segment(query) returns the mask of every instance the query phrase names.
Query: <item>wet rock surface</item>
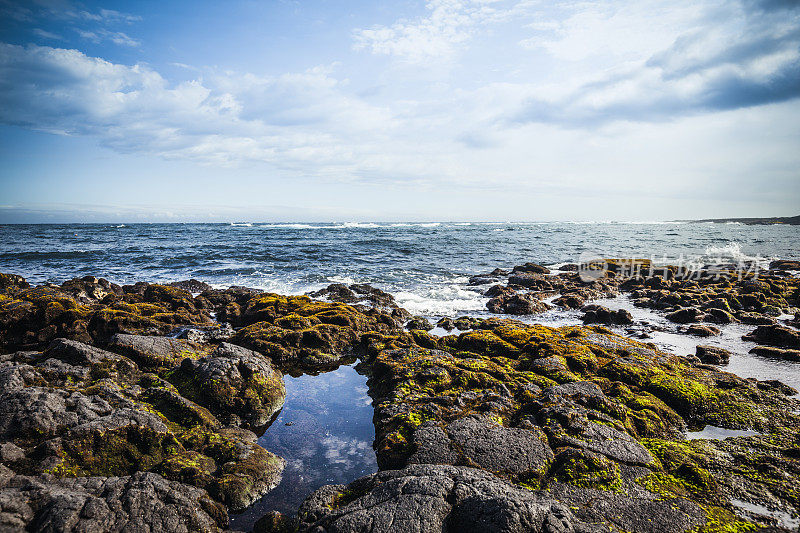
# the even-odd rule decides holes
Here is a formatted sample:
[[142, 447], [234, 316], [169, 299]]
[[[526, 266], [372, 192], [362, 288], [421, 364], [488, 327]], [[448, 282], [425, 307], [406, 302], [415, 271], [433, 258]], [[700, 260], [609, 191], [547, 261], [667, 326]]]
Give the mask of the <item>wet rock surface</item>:
[[[217, 291], [194, 280], [175, 286], [140, 283], [122, 286], [91, 277], [32, 288], [19, 276], [0, 275], [0, 526], [3, 530], [80, 531], [130, 530], [216, 531], [228, 528], [228, 512], [242, 509], [278, 484], [284, 461], [258, 445], [256, 436], [273, 418], [285, 401], [282, 373], [324, 370], [358, 358], [374, 404], [375, 449], [381, 471], [346, 485], [327, 485], [310, 495], [294, 517], [271, 513], [258, 522], [255, 531], [576, 531], [721, 531], [781, 525], [765, 514], [744, 513], [731, 501], [745, 501], [796, 516], [800, 507], [797, 489], [800, 478], [800, 404], [795, 390], [779, 382], [744, 379], [712, 367], [726, 363], [731, 354], [710, 344], [698, 346], [696, 356], [679, 357], [612, 332], [608, 327], [632, 326], [632, 315], [586, 302], [625, 291], [637, 306], [657, 310], [678, 333], [701, 335], [735, 322], [744, 324], [759, 356], [796, 360], [800, 338], [785, 315], [797, 311], [799, 280], [774, 272], [757, 279], [682, 278], [667, 267], [657, 276], [640, 275], [650, 263], [605, 260], [597, 277], [574, 271], [552, 273], [534, 263], [472, 279], [493, 284], [489, 310], [520, 315], [542, 312], [554, 305], [585, 312], [587, 325], [553, 328], [508, 319], [461, 317], [437, 323], [458, 335], [431, 336], [429, 320], [400, 311], [389, 295], [369, 286], [333, 284], [314, 296], [284, 296], [237, 287]], [[706, 426], [751, 431], [751, 435], [721, 440], [685, 440], [686, 431]]]

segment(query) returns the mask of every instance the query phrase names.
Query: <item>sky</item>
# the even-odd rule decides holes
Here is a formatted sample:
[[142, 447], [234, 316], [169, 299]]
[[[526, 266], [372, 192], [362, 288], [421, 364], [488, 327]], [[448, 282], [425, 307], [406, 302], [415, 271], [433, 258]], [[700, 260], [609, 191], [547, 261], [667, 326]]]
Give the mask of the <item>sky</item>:
[[662, 220], [699, 218], [800, 215], [800, 0], [648, 0], [585, 2], [579, 0], [271, 1], [78, 2], [71, 0], [0, 1], [0, 222], [99, 222], [507, 220]]

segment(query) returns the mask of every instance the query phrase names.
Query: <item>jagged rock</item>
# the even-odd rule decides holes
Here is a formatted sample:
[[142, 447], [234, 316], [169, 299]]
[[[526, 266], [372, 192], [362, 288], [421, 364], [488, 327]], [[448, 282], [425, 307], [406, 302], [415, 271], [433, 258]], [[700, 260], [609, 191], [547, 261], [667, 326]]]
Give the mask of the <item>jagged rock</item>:
[[332, 302], [367, 304], [374, 307], [386, 309], [398, 309], [395, 299], [392, 295], [368, 284], [352, 284], [348, 286], [340, 283], [334, 283], [323, 289], [309, 293], [309, 296], [316, 298], [325, 298]]
[[516, 266], [512, 269], [512, 273], [517, 273], [521, 272], [526, 273], [549, 274], [550, 272], [549, 268], [534, 263], [528, 262], [521, 265]]
[[442, 429], [437, 426], [427, 426], [416, 432], [414, 438], [417, 451], [409, 457], [408, 463], [470, 464], [498, 474], [525, 475], [538, 478], [554, 458], [545, 436], [539, 428], [524, 429], [503, 427], [485, 417], [474, 416], [457, 420]]
[[547, 278], [542, 274], [527, 272], [522, 272], [510, 275], [508, 279], [508, 286], [515, 286], [538, 290], [551, 290], [552, 287]]
[[703, 314], [696, 308], [692, 307], [682, 308], [666, 315], [667, 319], [673, 322], [684, 324], [688, 323], [697, 322], [703, 318]]
[[209, 356], [198, 359], [185, 358], [169, 379], [186, 398], [206, 407], [219, 416], [234, 414], [240, 417], [247, 427], [259, 428], [265, 426], [282, 407], [287, 393], [280, 373], [267, 358], [254, 351], [228, 343], [221, 343]]
[[110, 349], [128, 357], [144, 368], [148, 369], [160, 367], [171, 367], [189, 355], [198, 351], [198, 347], [187, 341], [167, 337], [115, 334], [111, 339], [108, 345]]
[[497, 284], [489, 288], [484, 294], [484, 296], [491, 298], [513, 294], [515, 290], [507, 286]]
[[784, 348], [792, 349], [796, 349], [800, 348], [800, 331], [795, 330], [787, 326], [777, 325], [766, 325], [757, 327], [753, 332], [742, 337], [743, 339], [767, 345]]
[[704, 337], [717, 336], [721, 333], [719, 329], [712, 326], [705, 325], [701, 324], [692, 324], [686, 328], [686, 333], [695, 336]]
[[788, 260], [773, 260], [769, 266], [770, 270], [784, 270], [800, 271], [800, 261]]
[[418, 330], [429, 331], [433, 329], [433, 327], [427, 319], [419, 316], [416, 316], [406, 323], [405, 327], [410, 330]]
[[626, 309], [621, 309], [614, 311], [599, 305], [589, 305], [582, 308], [585, 313], [582, 321], [587, 324], [596, 323], [611, 325], [624, 325], [633, 323], [632, 315]]
[[98, 302], [110, 295], [122, 296], [123, 292], [122, 288], [118, 285], [110, 283], [108, 280], [91, 276], [87, 276], [79, 279], [73, 279], [65, 282], [60, 286], [61, 290], [70, 295], [78, 302], [83, 303], [93, 303]]
[[65, 390], [31, 386], [0, 393], [0, 438], [25, 437], [51, 437], [62, 433], [69, 428], [88, 422], [111, 412], [112, 408], [109, 403], [95, 396], [88, 397], [78, 391], [70, 392]]
[[569, 293], [562, 296], [554, 300], [553, 302], [555, 305], [569, 309], [578, 309], [584, 306], [586, 300], [578, 294], [573, 293]]
[[436, 322], [436, 326], [441, 328], [447, 331], [451, 331], [455, 328], [455, 324], [452, 318], [445, 317]]
[[213, 290], [212, 286], [206, 283], [193, 278], [192, 279], [168, 283], [167, 286], [174, 287], [192, 293], [201, 293]]
[[[410, 533], [423, 533], [431, 531], [496, 532], [545, 531], [545, 524], [557, 523], [566, 530], [573, 526], [573, 516], [568, 508], [530, 491], [512, 486], [483, 471], [470, 468], [439, 465], [413, 465], [404, 469], [381, 472], [356, 481], [348, 487], [338, 486], [323, 487], [310, 496], [300, 507], [301, 531], [310, 530], [312, 524], [321, 532], [370, 531], [377, 533], [395, 531], [399, 528]], [[347, 498], [336, 498], [343, 491]]]
[[705, 345], [698, 345], [696, 348], [696, 355], [702, 363], [717, 365], [725, 365], [729, 363], [731, 353], [726, 349], [718, 347]]
[[749, 352], [757, 355], [791, 361], [800, 361], [800, 350], [787, 349], [783, 349], [771, 346], [755, 346]]
[[228, 323], [224, 323], [220, 325], [211, 327], [195, 327], [191, 326], [178, 328], [169, 335], [174, 338], [186, 340], [192, 343], [199, 344], [223, 341], [233, 336], [234, 332], [232, 326]]
[[227, 527], [228, 517], [224, 507], [210, 499], [206, 491], [180, 483], [168, 481], [153, 473], [139, 472], [131, 476], [58, 479], [48, 476], [37, 477], [9, 476], [0, 484], [0, 528], [4, 531], [76, 532], [135, 531], [158, 531], [182, 533], [201, 532], [217, 532]]
[[53, 358], [76, 365], [90, 365], [100, 363], [106, 360], [116, 361], [120, 359], [120, 355], [76, 341], [67, 339], [59, 338], [52, 341], [42, 355], [48, 358]]
[[525, 315], [542, 313], [550, 309], [550, 306], [531, 293], [515, 293], [513, 294], [496, 297], [489, 300], [486, 305], [489, 310], [494, 313], [501, 313], [515, 315]]

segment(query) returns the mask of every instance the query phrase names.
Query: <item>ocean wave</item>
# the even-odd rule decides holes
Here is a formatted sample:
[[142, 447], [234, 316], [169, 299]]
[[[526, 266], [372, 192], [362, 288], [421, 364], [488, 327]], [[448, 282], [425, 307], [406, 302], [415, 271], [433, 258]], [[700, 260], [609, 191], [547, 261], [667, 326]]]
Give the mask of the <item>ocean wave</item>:
[[453, 283], [448, 285], [429, 288], [425, 288], [409, 291], [400, 291], [392, 293], [398, 305], [415, 315], [432, 316], [455, 316], [459, 313], [481, 311], [485, 311], [485, 306], [488, 299], [479, 293], [465, 288], [461, 285]]
[[754, 263], [763, 268], [768, 268], [769, 262], [778, 258], [773, 256], [765, 257], [758, 255], [753, 256], [745, 254], [741, 249], [740, 243], [734, 241], [730, 241], [726, 244], [721, 246], [708, 245], [705, 250], [702, 259], [707, 262], [715, 262], [719, 263], [730, 262], [737, 264], [750, 264]]
[[230, 223], [230, 226], [248, 227], [252, 227], [254, 225], [251, 223]]

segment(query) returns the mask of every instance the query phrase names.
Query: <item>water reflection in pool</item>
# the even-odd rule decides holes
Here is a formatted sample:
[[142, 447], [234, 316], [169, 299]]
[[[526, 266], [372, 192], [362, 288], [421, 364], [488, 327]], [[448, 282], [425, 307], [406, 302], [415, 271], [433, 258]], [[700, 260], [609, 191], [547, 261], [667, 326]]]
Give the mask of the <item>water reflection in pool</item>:
[[285, 376], [287, 395], [285, 404], [279, 416], [259, 440], [259, 444], [287, 460], [281, 484], [241, 514], [231, 517], [231, 529], [249, 531], [256, 520], [271, 510], [292, 514], [308, 495], [322, 485], [348, 483], [360, 477], [378, 471], [372, 444], [374, 439], [373, 410], [370, 398], [367, 393], [366, 377], [357, 373], [353, 364], [319, 375]]

